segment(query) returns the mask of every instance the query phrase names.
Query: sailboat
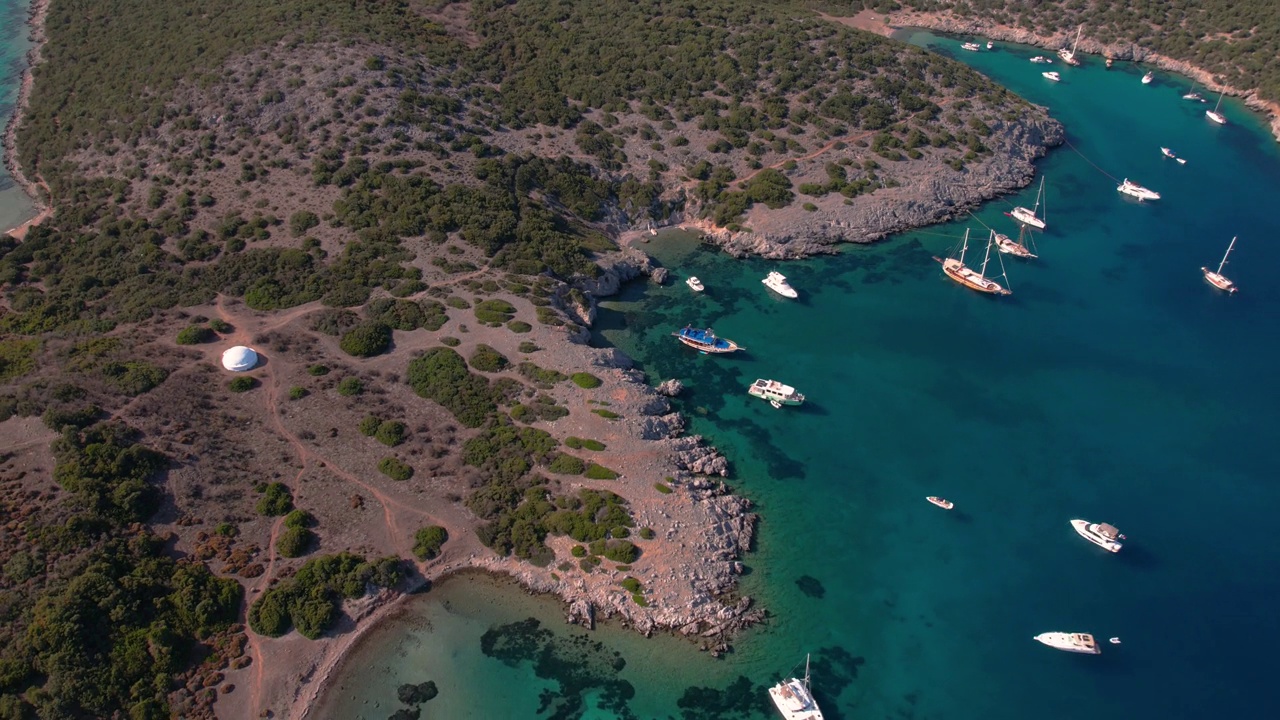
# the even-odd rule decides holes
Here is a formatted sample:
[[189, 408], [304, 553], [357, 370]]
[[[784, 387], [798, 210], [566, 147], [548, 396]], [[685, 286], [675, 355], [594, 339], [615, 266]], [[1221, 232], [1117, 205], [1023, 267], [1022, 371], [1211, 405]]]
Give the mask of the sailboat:
[[1182, 99], [1194, 101], [1206, 102], [1202, 96], [1197, 92], [1195, 91], [1196, 85], [1194, 82], [1190, 91], [1182, 96]]
[[1035, 205], [1033, 209], [1027, 209], [1024, 207], [1015, 207], [1009, 215], [1014, 219], [1021, 223], [1043, 230], [1046, 228], [1046, 222], [1037, 216], [1038, 209], [1043, 199], [1045, 178], [1042, 175], [1042, 181], [1041, 186], [1038, 192]]
[[[994, 242], [995, 231], [990, 231], [983, 262], [980, 271], [975, 271], [964, 264], [964, 259], [967, 249], [969, 233], [967, 228], [959, 258], [949, 258], [944, 259], [936, 257], [932, 258], [941, 263], [945, 274], [954, 281], [973, 290], [994, 295], [1010, 295], [1011, 291], [984, 275], [991, 255], [991, 247]], [[1007, 274], [1003, 272], [1003, 264], [1001, 260], [1002, 276], [1007, 280]]]
[[1224, 124], [1228, 123], [1225, 117], [1219, 110], [1220, 105], [1222, 101], [1225, 90], [1220, 93], [1219, 98], [1212, 111], [1206, 111], [1206, 116], [1213, 121], [1219, 124]]
[[1039, 257], [1027, 247], [1024, 241], [1024, 237], [1028, 231], [1025, 226], [1020, 226], [1019, 233], [1019, 238], [1015, 241], [1006, 235], [999, 233], [995, 233], [995, 238], [998, 250], [1002, 253], [1025, 259], [1033, 259]]
[[1236, 241], [1234, 236], [1216, 271], [1212, 271], [1205, 267], [1201, 268], [1206, 280], [1213, 286], [1230, 293], [1235, 293], [1238, 289], [1236, 285], [1229, 279], [1222, 275], [1223, 268], [1227, 262], [1228, 257], [1233, 248]]
[[1058, 55], [1067, 65], [1077, 66], [1081, 64], [1075, 57], [1076, 50], [1079, 41], [1083, 26], [1082, 24], [1078, 29], [1077, 36], [1071, 50], [1063, 48], [1058, 51]]
[[810, 687], [809, 656], [807, 655], [803, 680], [795, 678], [787, 679], [772, 687], [768, 691], [775, 705], [783, 717], [787, 720], [823, 720], [823, 715], [814, 698]]

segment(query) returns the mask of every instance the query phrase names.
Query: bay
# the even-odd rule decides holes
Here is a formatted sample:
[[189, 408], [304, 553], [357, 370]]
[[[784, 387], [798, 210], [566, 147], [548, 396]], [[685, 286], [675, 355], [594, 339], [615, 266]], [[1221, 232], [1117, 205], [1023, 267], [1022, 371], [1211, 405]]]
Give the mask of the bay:
[[[1280, 156], [1261, 119], [1228, 99], [1226, 127], [1208, 122], [1203, 105], [1180, 99], [1190, 83], [1158, 71], [1151, 86], [1138, 82], [1145, 69], [1121, 64], [1109, 72], [1091, 58], [1051, 84], [1028, 59], [1042, 50], [1002, 44], [993, 52], [961, 53], [958, 39], [911, 31], [903, 39], [958, 57], [1063, 121], [1069, 142], [1039, 164], [1047, 182], [1047, 232], [1036, 238], [1039, 261], [1005, 261], [1014, 295], [994, 300], [946, 281], [934, 261], [970, 229], [1013, 229], [1004, 211], [1034, 202], [1035, 188], [988, 204], [972, 219], [923, 229], [825, 258], [785, 263], [727, 258], [685, 233], [663, 233], [645, 247], [676, 276], [666, 288], [634, 283], [605, 304], [594, 341], [624, 349], [655, 380], [678, 376], [690, 387], [678, 402], [693, 426], [733, 459], [733, 485], [756, 502], [764, 520], [744, 588], [773, 611], [771, 622], [742, 636], [724, 661], [607, 629], [591, 636], [626, 660], [626, 667], [583, 684], [573, 670], [485, 656], [480, 638], [490, 630], [533, 632], [518, 619], [532, 617], [560, 643], [577, 643], [545, 601], [467, 578], [446, 581], [363, 642], [346, 667], [365, 679], [332, 716], [356, 717], [368, 699], [394, 697], [395, 684], [449, 675], [448, 717], [552, 717], [543, 693], [556, 687], [586, 704], [559, 717], [765, 718], [773, 712], [762, 690], [813, 652], [815, 690], [828, 718], [1070, 718], [1085, 712], [1134, 717], [1274, 717], [1280, 704], [1268, 689], [1280, 627], [1272, 609], [1280, 547], [1270, 509], [1280, 501], [1272, 449], [1280, 387], [1272, 371], [1280, 341], [1267, 327], [1280, 309], [1280, 291], [1266, 280], [1280, 226], [1269, 204], [1280, 195]], [[749, 348], [737, 357], [705, 357], [678, 347], [668, 333], [689, 323], [707, 326]], [[744, 393], [757, 376], [793, 383], [810, 398], [803, 408], [776, 410]], [[437, 617], [450, 592], [473, 598], [467, 633], [434, 634], [412, 618]], [[1116, 523], [1130, 540], [1113, 556], [1085, 543], [1067, 524], [1074, 517]], [[1105, 644], [1096, 658], [1056, 652], [1031, 640], [1049, 630], [1095, 633]], [[1217, 263], [1233, 235], [1241, 238], [1226, 271], [1242, 290], [1230, 297], [1206, 285], [1198, 268]], [[801, 292], [798, 302], [774, 297], [759, 282], [770, 269], [781, 269]], [[1131, 203], [1114, 189], [1124, 176], [1164, 194], [1158, 203]], [[425, 651], [360, 674], [397, 643], [413, 641]], [[949, 514], [923, 501], [935, 493], [957, 502]], [[610, 696], [620, 680], [635, 694], [621, 706]], [[695, 296], [682, 282], [700, 276], [708, 292]], [[1181, 166], [1161, 156], [1162, 145], [1189, 159]]]

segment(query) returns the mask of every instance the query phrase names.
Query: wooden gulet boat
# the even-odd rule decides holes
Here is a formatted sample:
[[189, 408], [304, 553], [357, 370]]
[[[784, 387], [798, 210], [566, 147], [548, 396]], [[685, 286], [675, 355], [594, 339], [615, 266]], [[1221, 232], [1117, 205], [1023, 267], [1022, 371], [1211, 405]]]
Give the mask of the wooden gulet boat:
[[[991, 256], [991, 247], [994, 242], [995, 231], [990, 231], [983, 262], [980, 270], [976, 271], [964, 265], [964, 258], [967, 251], [969, 232], [967, 228], [959, 258], [940, 258], [935, 256], [934, 260], [942, 264], [944, 274], [951, 279], [964, 286], [979, 292], [996, 295], [1010, 295], [1011, 291], [1000, 284], [986, 277], [985, 273]], [[1001, 260], [1002, 276], [1007, 279], [1007, 275], [1004, 271]]]
[[684, 344], [695, 349], [704, 354], [720, 354], [729, 353], [744, 349], [742, 346], [731, 340], [717, 337], [710, 328], [698, 329], [688, 326], [673, 334]]

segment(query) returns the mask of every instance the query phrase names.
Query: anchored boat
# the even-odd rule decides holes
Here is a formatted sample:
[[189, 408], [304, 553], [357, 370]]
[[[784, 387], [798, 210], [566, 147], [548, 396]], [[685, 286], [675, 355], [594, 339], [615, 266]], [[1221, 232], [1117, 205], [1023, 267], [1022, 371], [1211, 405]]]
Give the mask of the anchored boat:
[[980, 51], [980, 46], [976, 43], [971, 42], [967, 42], [962, 44], [962, 49], [969, 51]]
[[[935, 256], [934, 260], [940, 262], [947, 277], [964, 286], [983, 293], [999, 295], [1008, 295], [1012, 292], [984, 275], [989, 261], [991, 247], [994, 242], [994, 230], [990, 234], [982, 266], [979, 271], [975, 271], [964, 264], [964, 257], [967, 250], [969, 232], [967, 228], [959, 257], [942, 259]], [[1003, 265], [1001, 260], [1002, 275], [1007, 280], [1007, 276], [1003, 271]]]
[[1154, 77], [1153, 72], [1147, 72], [1141, 79], [1142, 84], [1150, 84], [1150, 83]]
[[1083, 26], [1082, 24], [1078, 29], [1077, 36], [1071, 50], [1063, 48], [1058, 51], [1059, 57], [1066, 63], [1073, 66], [1078, 66], [1080, 63], [1075, 56]]
[[731, 340], [717, 337], [710, 328], [702, 329], [695, 329], [689, 325], [677, 332], [671, 334], [678, 337], [680, 341], [704, 354], [722, 354], [741, 350], [744, 348]]
[[1027, 233], [1026, 227], [1020, 227], [1018, 240], [1013, 240], [1009, 236], [999, 233], [995, 234], [997, 249], [1002, 253], [1025, 259], [1033, 259], [1039, 257], [1030, 250], [1024, 242], [1024, 238]]
[[1030, 59], [1030, 62], [1040, 64], [1051, 64], [1052, 60], [1044, 56], [1035, 56]]
[[1206, 267], [1201, 268], [1205, 278], [1211, 285], [1229, 293], [1235, 293], [1238, 289], [1234, 282], [1227, 278], [1222, 274], [1222, 270], [1226, 263], [1230, 253], [1233, 249], [1236, 239], [1234, 236], [1216, 271], [1210, 270]]
[[1134, 197], [1140, 201], [1153, 200], [1158, 200], [1162, 197], [1159, 193], [1151, 190], [1132, 182], [1125, 178], [1123, 182], [1117, 189], [1120, 193]]
[[1206, 111], [1206, 116], [1213, 121], [1219, 124], [1226, 124], [1227, 120], [1224, 114], [1219, 111], [1220, 105], [1222, 101], [1225, 90], [1221, 92], [1215, 107], [1212, 111]]
[[1025, 225], [1029, 225], [1038, 229], [1042, 230], [1046, 229], [1046, 221], [1038, 216], [1039, 208], [1043, 201], [1045, 182], [1045, 178], [1042, 176], [1042, 182], [1037, 194], [1035, 205], [1031, 210], [1020, 206], [1013, 209], [1009, 215], [1017, 221]]
[[1055, 71], [1045, 71], [1047, 72], [1042, 72], [1042, 76], [1052, 81], [1056, 82], [1060, 81], [1061, 78], [1059, 73]]
[[1114, 553], [1119, 552], [1122, 547], [1120, 540], [1126, 539], [1124, 535], [1120, 534], [1116, 527], [1107, 523], [1091, 523], [1086, 520], [1074, 519], [1069, 522], [1077, 533], [1094, 544]]
[[762, 282], [765, 286], [782, 296], [791, 299], [797, 298], [798, 294], [788, 282], [786, 277], [779, 272], [772, 270]]
[[935, 496], [927, 496], [926, 500], [932, 504], [946, 510], [950, 510], [954, 508], [954, 502]]
[[1160, 147], [1161, 151], [1164, 156], [1176, 160], [1180, 164], [1185, 164], [1186, 160], [1177, 156], [1172, 150], [1166, 147]]
[[793, 387], [771, 379], [758, 379], [747, 389], [750, 395], [769, 401], [776, 409], [786, 405], [801, 405], [806, 398]]
[[770, 696], [782, 716], [788, 720], [823, 720], [823, 715], [814, 698], [810, 686], [809, 657], [806, 656], [804, 679], [792, 678], [783, 681], [768, 690]]
[[696, 292], [703, 292], [705, 288], [702, 282], [695, 276], [692, 276], [686, 280], [687, 286]]
[[1101, 652], [1093, 636], [1087, 633], [1046, 632], [1033, 637], [1035, 640], [1053, 648], [1069, 652], [1097, 655]]

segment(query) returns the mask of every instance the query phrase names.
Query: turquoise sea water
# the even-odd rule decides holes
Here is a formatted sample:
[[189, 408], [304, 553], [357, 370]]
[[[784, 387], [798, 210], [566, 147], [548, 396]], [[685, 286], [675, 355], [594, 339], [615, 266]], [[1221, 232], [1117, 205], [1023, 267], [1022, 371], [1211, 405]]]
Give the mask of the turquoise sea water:
[[[26, 64], [25, 56], [30, 47], [28, 39], [29, 29], [26, 22], [31, 0], [0, 0], [0, 131], [7, 124], [13, 112]], [[0, 232], [19, 225], [34, 215], [34, 210], [29, 199], [15, 184], [5, 168], [0, 163]]]
[[[574, 652], [577, 634], [561, 627], [554, 604], [468, 579], [435, 589], [360, 647], [337, 684], [335, 717], [387, 717], [397, 683], [447, 678], [425, 714], [436, 717], [617, 717], [766, 718], [773, 714], [763, 689], [813, 651], [815, 688], [828, 718], [1064, 719], [1092, 713], [1125, 718], [1256, 718], [1280, 716], [1280, 701], [1270, 689], [1280, 628], [1274, 608], [1280, 545], [1272, 510], [1280, 501], [1273, 456], [1280, 385], [1275, 376], [1280, 290], [1266, 278], [1279, 259], [1280, 153], [1260, 120], [1229, 99], [1222, 105], [1232, 124], [1217, 127], [1202, 115], [1206, 106], [1179, 99], [1190, 83], [1161, 73], [1143, 87], [1140, 67], [1060, 67], [1064, 82], [1051, 84], [1027, 58], [1040, 51], [1003, 45], [994, 52], [961, 53], [958, 40], [912, 32], [908, 38], [966, 61], [1063, 120], [1072, 146], [1055, 150], [1039, 166], [1048, 179], [1047, 233], [1036, 238], [1040, 261], [1007, 261], [1012, 297], [986, 298], [947, 281], [934, 261], [976, 220], [937, 226], [831, 257], [784, 264], [726, 258], [680, 232], [661, 235], [646, 247], [676, 275], [669, 287], [630, 286], [603, 311], [596, 342], [618, 346], [639, 360], [652, 379], [680, 377], [691, 389], [679, 402], [694, 427], [733, 459], [733, 485], [757, 502], [764, 519], [744, 587], [775, 613], [769, 624], [742, 637], [724, 661], [607, 629], [589, 637], [605, 644], [595, 655]], [[668, 332], [689, 323], [708, 325], [750, 349], [737, 357], [704, 357], [678, 347]], [[1122, 637], [1096, 658], [1056, 652], [1031, 640], [1049, 629]], [[755, 377], [772, 377], [798, 386], [811, 400], [804, 408], [777, 410], [744, 394]], [[1067, 524], [1074, 517], [1115, 523], [1130, 539], [1118, 556], [1087, 545]], [[1216, 264], [1233, 234], [1241, 238], [1227, 271], [1242, 289], [1230, 298], [1204, 284], [1199, 267]], [[1003, 211], [1034, 200], [1034, 186], [1016, 198], [993, 201], [978, 214], [981, 221], [1006, 231], [1014, 227]], [[1164, 194], [1160, 202], [1139, 204], [1119, 196], [1109, 175], [1130, 178]], [[802, 292], [799, 302], [773, 297], [759, 281], [776, 267]], [[957, 502], [949, 514], [923, 501], [932, 493]], [[706, 295], [693, 295], [682, 282], [691, 273], [705, 281]], [[1162, 157], [1161, 144], [1190, 160], [1184, 167]], [[443, 601], [469, 609], [464, 620], [445, 613]], [[610, 651], [627, 663], [611, 671]]]

